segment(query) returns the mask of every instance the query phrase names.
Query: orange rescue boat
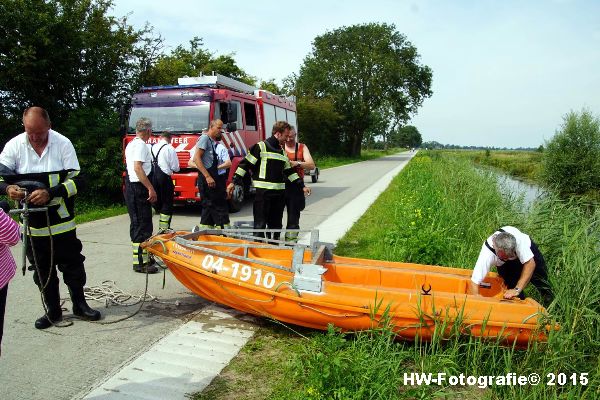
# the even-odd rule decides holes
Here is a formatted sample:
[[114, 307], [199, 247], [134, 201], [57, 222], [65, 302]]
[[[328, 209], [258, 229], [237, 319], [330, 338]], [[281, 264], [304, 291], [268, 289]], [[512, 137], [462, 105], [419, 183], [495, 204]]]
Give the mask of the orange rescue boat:
[[544, 341], [547, 331], [545, 309], [533, 299], [504, 300], [502, 296], [505, 289], [502, 279], [495, 274], [489, 274], [480, 287], [480, 296], [468, 295], [471, 270], [436, 266], [343, 257], [333, 255], [329, 244], [317, 242], [318, 232], [314, 232], [309, 245], [291, 244], [280, 241], [261, 242], [251, 235], [250, 230], [237, 229], [193, 232], [170, 232], [154, 236], [142, 245], [169, 268], [178, 280], [195, 293], [209, 300], [249, 313], [311, 328], [327, 329], [329, 323], [346, 331], [366, 330], [375, 327], [387, 315], [397, 336], [408, 339], [421, 338], [428, 341], [434, 334], [449, 335], [454, 330], [466, 335], [478, 336], [525, 348], [531, 340]]

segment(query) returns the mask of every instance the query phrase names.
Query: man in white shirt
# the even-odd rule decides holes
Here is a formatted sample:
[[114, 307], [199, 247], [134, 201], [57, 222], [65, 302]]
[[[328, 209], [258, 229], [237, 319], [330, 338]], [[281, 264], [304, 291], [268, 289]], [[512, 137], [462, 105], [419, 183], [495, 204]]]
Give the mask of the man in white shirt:
[[226, 179], [226, 174], [231, 166], [231, 161], [229, 156], [229, 152], [227, 148], [222, 141], [218, 141], [216, 146], [216, 150], [218, 159], [218, 175], [221, 176], [225, 175]]
[[130, 219], [130, 235], [133, 252], [133, 271], [144, 273], [156, 273], [159, 269], [154, 265], [149, 265], [148, 252], [139, 245], [151, 236], [153, 231], [152, 220], [152, 211], [151, 204], [156, 202], [157, 198], [156, 192], [148, 177], [151, 171], [151, 155], [150, 150], [146, 143], [150, 137], [152, 129], [152, 122], [147, 118], [140, 118], [136, 124], [136, 137], [127, 144], [125, 151], [125, 158], [127, 169], [127, 176], [125, 180], [125, 199]]
[[537, 246], [529, 236], [512, 226], [505, 226], [497, 231], [484, 242], [471, 277], [471, 293], [478, 294], [478, 287], [492, 267], [496, 266], [498, 273], [503, 279], [508, 289], [504, 294], [504, 298], [509, 299], [516, 297], [525, 298], [523, 291], [530, 282], [536, 287], [542, 296], [544, 305], [548, 306], [553, 299], [553, 294], [549, 285], [545, 261]]
[[35, 269], [33, 276], [35, 282], [43, 293], [44, 301], [46, 305], [46, 314], [35, 321], [35, 328], [46, 329], [62, 319], [58, 278], [56, 268], [62, 272], [63, 280], [68, 287], [73, 305], [73, 314], [83, 319], [96, 321], [101, 318], [101, 313], [89, 307], [86, 302], [83, 288], [86, 282], [86, 276], [81, 241], [77, 238], [74, 217], [74, 200], [81, 182], [79, 175], [80, 168], [74, 147], [69, 139], [52, 129], [50, 119], [45, 109], [38, 107], [30, 107], [23, 114], [24, 132], [9, 141], [0, 155], [0, 162], [10, 174], [6, 174], [0, 177], [0, 193], [6, 193], [12, 200], [24, 200], [26, 189], [28, 193], [26, 200], [31, 207], [42, 206], [48, 207], [48, 221], [44, 212], [38, 212], [29, 214], [29, 232], [23, 232], [24, 239], [33, 245], [27, 246], [27, 257]]
[[171, 144], [171, 133], [164, 130], [161, 134], [161, 139], [151, 147], [152, 165], [152, 183], [157, 193], [157, 201], [153, 205], [156, 212], [159, 213], [159, 231], [170, 229], [173, 211], [174, 185], [171, 177], [173, 173], [180, 171], [179, 161], [175, 150]]
[[[218, 165], [217, 167], [219, 184], [225, 188], [227, 184], [228, 173], [230, 168], [232, 164], [229, 155], [229, 151], [222, 140], [217, 142], [216, 149], [218, 161]], [[222, 219], [221, 223], [223, 228], [230, 228], [230, 223], [228, 206], [226, 203], [221, 213]]]

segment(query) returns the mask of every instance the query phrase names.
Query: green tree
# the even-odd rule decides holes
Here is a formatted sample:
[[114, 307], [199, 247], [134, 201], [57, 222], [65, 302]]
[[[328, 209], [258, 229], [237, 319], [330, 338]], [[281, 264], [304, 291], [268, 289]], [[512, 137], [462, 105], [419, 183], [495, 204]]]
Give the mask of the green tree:
[[421, 145], [422, 148], [425, 148], [430, 150], [433, 149], [441, 149], [445, 148], [445, 145], [438, 143], [440, 142], [434, 141], [429, 141], [427, 142], [423, 142]]
[[122, 137], [114, 134], [118, 129], [118, 116], [116, 111], [90, 108], [80, 108], [70, 113], [61, 132], [70, 138], [77, 149], [77, 153], [86, 181], [86, 189], [79, 194], [88, 201], [107, 200], [114, 202], [122, 200], [121, 181], [121, 175], [124, 170], [122, 148]]
[[406, 125], [396, 130], [392, 136], [392, 142], [395, 146], [402, 147], [419, 147], [422, 143], [422, 138], [420, 133], [417, 128], [411, 125]]
[[300, 140], [307, 145], [314, 155], [338, 155], [342, 154], [342, 149], [340, 146], [340, 133], [338, 128], [343, 120], [343, 116], [337, 113], [331, 99], [326, 98], [316, 99], [309, 97], [302, 97], [297, 104], [298, 120], [299, 124], [298, 129]]
[[66, 120], [72, 110], [83, 107], [107, 109], [112, 107], [130, 95], [142, 67], [150, 62], [149, 57], [155, 47], [160, 46], [161, 40], [152, 38], [149, 26], [137, 31], [127, 24], [126, 18], [116, 18], [106, 14], [112, 6], [112, 0], [1, 0], [0, 5], [0, 102], [0, 125], [12, 135], [19, 126], [20, 116], [24, 108], [31, 105], [40, 105], [48, 110], [56, 127]]
[[111, 0], [0, 0], [0, 134], [3, 142], [21, 130], [21, 116], [25, 107], [32, 105], [41, 106], [48, 110], [54, 128], [68, 136], [76, 147], [82, 171], [88, 182], [87, 189], [81, 194], [99, 201], [122, 199], [120, 188], [122, 165], [121, 138], [118, 134], [117, 106], [127, 100], [133, 91], [138, 89], [141, 75], [155, 60], [162, 46], [162, 38], [154, 36], [149, 25], [138, 31], [128, 25], [126, 17], [118, 18], [108, 15], [112, 5]]
[[344, 153], [354, 156], [360, 155], [361, 143], [366, 132], [381, 120], [376, 117], [386, 109], [392, 117], [390, 124], [405, 122], [415, 113], [425, 98], [431, 96], [431, 85], [432, 73], [429, 67], [421, 65], [416, 48], [401, 34], [397, 32], [394, 25], [372, 23], [340, 28], [314, 38], [312, 52], [306, 57], [298, 75], [295, 80], [295, 92], [299, 97], [308, 96], [315, 99], [330, 98], [334, 104], [336, 112], [344, 116], [342, 122], [340, 139]]
[[276, 84], [274, 79], [271, 79], [267, 81], [262, 81], [259, 86], [261, 89], [266, 90], [272, 93], [277, 94], [284, 94], [283, 89], [281, 88]]
[[542, 176], [547, 185], [557, 188], [561, 194], [582, 194], [600, 190], [600, 120], [589, 111], [584, 109], [581, 113], [571, 112], [567, 114], [561, 127], [547, 144], [543, 156]]
[[214, 72], [239, 80], [251, 85], [256, 85], [256, 79], [248, 74], [239, 67], [233, 57], [235, 54], [222, 55], [216, 56], [208, 50], [204, 48], [202, 38], [194, 37], [189, 43], [189, 49], [180, 44], [169, 54], [159, 56], [155, 64], [149, 67], [144, 73], [142, 77], [142, 85], [172, 85], [177, 83], [177, 79], [184, 76], [192, 76], [210, 75]]

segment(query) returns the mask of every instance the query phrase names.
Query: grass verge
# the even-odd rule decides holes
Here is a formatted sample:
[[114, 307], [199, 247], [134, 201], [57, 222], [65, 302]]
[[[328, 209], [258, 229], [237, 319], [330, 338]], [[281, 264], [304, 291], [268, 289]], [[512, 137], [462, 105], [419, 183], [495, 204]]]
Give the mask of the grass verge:
[[93, 201], [80, 200], [76, 202], [75, 219], [77, 224], [98, 220], [127, 213], [127, 207], [123, 204], [118, 204], [104, 203]]
[[[268, 357], [237, 357], [208, 389], [212, 399], [250, 398], [259, 399], [424, 399], [435, 398], [458, 399], [595, 399], [600, 397], [600, 290], [600, 213], [597, 205], [583, 205], [580, 200], [565, 201], [549, 196], [534, 205], [528, 214], [520, 214], [516, 205], [499, 194], [493, 174], [475, 172], [469, 160], [435, 152], [418, 154], [351, 230], [340, 242], [337, 253], [361, 257], [438, 264], [470, 268], [475, 261], [483, 240], [498, 227], [505, 224], [514, 225], [531, 234], [545, 255], [556, 297], [549, 310], [561, 325], [561, 329], [551, 334], [546, 344], [535, 344], [526, 352], [473, 338], [456, 335], [443, 339], [439, 337], [428, 343], [394, 341], [389, 329], [384, 326], [377, 330], [350, 335], [331, 330], [326, 333], [311, 333], [306, 340], [285, 331], [272, 341], [273, 331], [266, 327], [256, 338], [260, 343], [269, 343]], [[404, 385], [403, 378], [405, 372], [474, 376], [498, 376], [514, 373], [519, 375], [540, 374], [540, 385], [496, 385], [478, 384], [470, 386], [432, 385]], [[527, 293], [535, 297], [537, 293], [528, 287]], [[257, 386], [268, 387], [257, 393]], [[267, 374], [256, 373], [265, 367]]]
[[301, 353], [304, 346], [310, 342], [312, 336], [319, 335], [318, 332], [300, 328], [294, 333], [283, 326], [263, 320], [262, 326], [242, 349], [233, 362], [224, 369], [203, 392], [193, 395], [193, 400], [210, 400], [214, 399], [229, 400], [250, 400], [270, 398], [277, 393], [283, 393], [292, 388], [299, 390], [289, 378], [288, 366], [292, 359], [293, 355]]

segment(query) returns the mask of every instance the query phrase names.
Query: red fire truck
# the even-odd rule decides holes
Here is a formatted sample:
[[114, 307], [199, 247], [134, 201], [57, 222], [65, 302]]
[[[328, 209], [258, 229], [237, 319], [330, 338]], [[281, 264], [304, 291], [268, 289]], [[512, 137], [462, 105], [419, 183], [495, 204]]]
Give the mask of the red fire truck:
[[[296, 114], [296, 107], [294, 99], [274, 94], [222, 75], [217, 74], [208, 76], [178, 78], [178, 85], [145, 87], [133, 96], [128, 112], [122, 114], [123, 122], [126, 132], [123, 142], [123, 149], [135, 136], [135, 123], [141, 117], [148, 117], [153, 122], [153, 135], [148, 143], [157, 143], [161, 132], [170, 131], [172, 135], [171, 143], [177, 152], [181, 170], [173, 175], [175, 186], [174, 202], [192, 204], [200, 201], [197, 185], [198, 171], [188, 165], [192, 158], [198, 138], [208, 129], [209, 121], [217, 118], [223, 121], [226, 131], [223, 135], [223, 141], [229, 149], [232, 164], [229, 174], [229, 183], [239, 163], [252, 145], [270, 136], [272, 127], [276, 121], [283, 120], [297, 127]], [[237, 211], [252, 185], [249, 176], [243, 187], [236, 190], [230, 204], [232, 211]]]

